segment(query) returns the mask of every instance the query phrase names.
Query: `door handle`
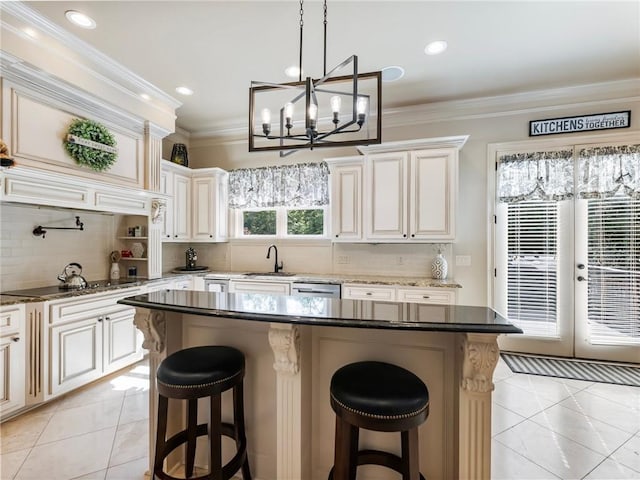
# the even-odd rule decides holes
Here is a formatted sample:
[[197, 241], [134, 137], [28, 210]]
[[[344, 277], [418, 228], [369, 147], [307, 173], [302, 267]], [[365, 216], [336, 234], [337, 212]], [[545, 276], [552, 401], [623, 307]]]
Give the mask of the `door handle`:
[[586, 278], [582, 276], [578, 276], [577, 279], [577, 280], [581, 282], [586, 281], [587, 281], [587, 278]]

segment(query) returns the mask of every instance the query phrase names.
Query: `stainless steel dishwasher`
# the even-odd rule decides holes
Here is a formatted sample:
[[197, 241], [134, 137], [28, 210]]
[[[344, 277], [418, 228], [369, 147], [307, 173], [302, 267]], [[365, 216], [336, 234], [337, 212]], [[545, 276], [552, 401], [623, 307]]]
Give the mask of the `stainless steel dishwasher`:
[[291, 293], [294, 296], [313, 296], [337, 298], [341, 298], [341, 284], [325, 283], [314, 283], [292, 282]]

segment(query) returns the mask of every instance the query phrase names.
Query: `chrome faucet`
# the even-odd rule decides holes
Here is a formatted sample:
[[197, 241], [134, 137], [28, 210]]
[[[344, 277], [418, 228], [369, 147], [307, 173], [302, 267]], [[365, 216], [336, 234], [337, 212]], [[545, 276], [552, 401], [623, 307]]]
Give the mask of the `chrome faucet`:
[[272, 247], [275, 251], [274, 273], [278, 273], [281, 270], [283, 270], [283, 262], [280, 262], [280, 264], [278, 264], [278, 250], [275, 244], [273, 244], [268, 247], [268, 250], [266, 258], [269, 259]]

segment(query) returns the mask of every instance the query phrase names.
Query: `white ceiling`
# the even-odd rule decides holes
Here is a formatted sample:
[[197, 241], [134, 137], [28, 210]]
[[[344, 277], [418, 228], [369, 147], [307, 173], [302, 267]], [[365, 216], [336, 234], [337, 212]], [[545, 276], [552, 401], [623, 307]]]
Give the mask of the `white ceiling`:
[[[361, 72], [378, 70], [389, 65], [401, 65], [407, 73], [400, 81], [383, 84], [383, 109], [450, 100], [484, 97], [636, 78], [640, 78], [640, 2], [636, 1], [430, 1], [398, 1], [328, 0], [328, 70], [352, 54], [358, 55]], [[299, 1], [53, 1], [27, 2], [29, 6], [183, 103], [177, 111], [177, 126], [195, 135], [246, 125], [248, 110], [248, 90], [251, 80], [285, 82], [284, 68], [298, 62]], [[304, 4], [304, 72], [316, 78], [322, 75], [322, 2], [307, 0]], [[67, 22], [63, 15], [68, 9], [81, 10], [97, 21], [96, 30], [83, 30]], [[422, 52], [427, 42], [443, 38], [450, 46], [441, 56], [427, 56]], [[177, 85], [187, 85], [196, 92], [189, 98], [174, 93]]]

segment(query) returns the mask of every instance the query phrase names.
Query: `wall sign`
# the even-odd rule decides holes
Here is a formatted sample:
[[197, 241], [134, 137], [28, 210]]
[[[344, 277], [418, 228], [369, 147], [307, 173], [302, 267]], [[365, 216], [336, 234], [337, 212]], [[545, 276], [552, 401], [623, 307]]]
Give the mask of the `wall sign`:
[[529, 121], [529, 136], [533, 136], [557, 134], [608, 129], [625, 128], [630, 127], [630, 122], [631, 110], [625, 111], [559, 118]]

